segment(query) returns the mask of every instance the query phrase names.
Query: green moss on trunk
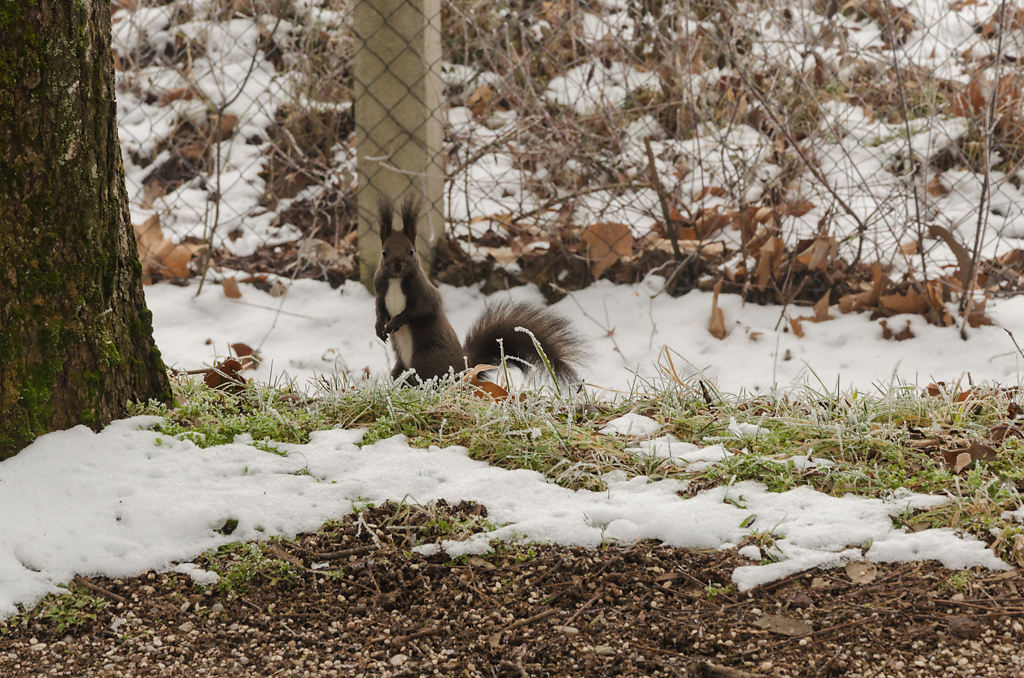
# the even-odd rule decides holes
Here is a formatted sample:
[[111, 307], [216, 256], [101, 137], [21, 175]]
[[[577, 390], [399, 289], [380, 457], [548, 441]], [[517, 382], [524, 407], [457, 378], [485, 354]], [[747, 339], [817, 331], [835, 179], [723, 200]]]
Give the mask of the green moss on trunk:
[[0, 52], [0, 423], [0, 459], [15, 453], [41, 433], [82, 423], [96, 428], [121, 415], [128, 400], [169, 399], [169, 385], [164, 367], [152, 340], [151, 316], [145, 307], [133, 233], [130, 225], [117, 130], [110, 42], [110, 4], [101, 0], [44, 0], [32, 3], [3, 2], [0, 8], [0, 33], [5, 36]]

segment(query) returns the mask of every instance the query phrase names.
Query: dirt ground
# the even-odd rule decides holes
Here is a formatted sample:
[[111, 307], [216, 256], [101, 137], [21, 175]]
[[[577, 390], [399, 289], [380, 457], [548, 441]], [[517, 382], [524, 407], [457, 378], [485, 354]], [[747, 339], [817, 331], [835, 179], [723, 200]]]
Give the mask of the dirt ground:
[[439, 526], [480, 513], [480, 507], [461, 506], [418, 511], [384, 506], [329, 525], [317, 533], [248, 549], [260, 557], [246, 561], [241, 546], [217, 556], [223, 574], [220, 585], [201, 587], [184, 574], [151, 572], [131, 579], [82, 578], [76, 588], [108, 603], [79, 625], [57, 628], [63, 618], [45, 605], [0, 627], [0, 676], [724, 676], [1024, 676], [1024, 580], [1019, 572], [951, 571], [930, 563], [882, 565], [865, 573], [840, 568], [805, 572], [742, 594], [729, 585], [732, 568], [747, 562], [733, 551], [698, 551], [668, 548], [651, 541], [601, 549], [517, 546], [502, 548], [495, 554], [449, 562], [446, 557], [410, 554], [409, 546], [438, 535]]

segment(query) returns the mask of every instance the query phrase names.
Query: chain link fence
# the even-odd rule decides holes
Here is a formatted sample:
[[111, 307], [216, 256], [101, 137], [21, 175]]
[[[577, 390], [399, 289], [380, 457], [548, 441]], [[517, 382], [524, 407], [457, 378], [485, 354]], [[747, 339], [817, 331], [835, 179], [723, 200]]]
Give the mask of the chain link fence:
[[205, 275], [208, 266], [319, 277], [336, 282], [358, 276], [357, 254], [377, 256], [357, 234], [361, 213], [367, 230], [375, 196], [412, 191], [427, 198], [427, 220], [443, 231], [436, 275], [449, 283], [485, 279], [491, 288], [532, 280], [554, 295], [604, 277], [625, 283], [659, 273], [672, 294], [717, 283], [752, 300], [788, 303], [846, 298], [847, 309], [879, 305], [883, 312], [920, 311], [939, 324], [951, 324], [944, 303], [1019, 290], [1022, 270], [1024, 125], [1024, 8], [1015, 3], [871, 0], [784, 2], [617, 0], [434, 0], [176, 0], [155, 4], [123, 0], [114, 17], [120, 124], [132, 211], [144, 257], [156, 246], [188, 261], [176, 270], [153, 254], [147, 271], [154, 276]]

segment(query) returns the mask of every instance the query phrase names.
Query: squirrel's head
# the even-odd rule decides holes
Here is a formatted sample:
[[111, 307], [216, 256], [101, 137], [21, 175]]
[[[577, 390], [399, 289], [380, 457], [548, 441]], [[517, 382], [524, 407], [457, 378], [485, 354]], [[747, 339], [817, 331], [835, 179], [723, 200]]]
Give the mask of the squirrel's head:
[[392, 205], [388, 199], [382, 198], [378, 204], [380, 233], [382, 249], [379, 268], [386, 276], [399, 278], [407, 276], [420, 265], [415, 249], [417, 220], [419, 211], [418, 201], [410, 195], [403, 203], [401, 211], [402, 230], [394, 230], [392, 226]]

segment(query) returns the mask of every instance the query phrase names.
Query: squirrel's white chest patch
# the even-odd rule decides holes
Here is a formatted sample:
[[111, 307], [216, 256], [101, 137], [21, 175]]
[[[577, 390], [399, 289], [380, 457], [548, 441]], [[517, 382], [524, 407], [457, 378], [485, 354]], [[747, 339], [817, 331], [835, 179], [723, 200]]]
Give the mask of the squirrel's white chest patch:
[[390, 278], [385, 296], [385, 305], [389, 314], [393, 317], [405, 310], [406, 304], [406, 297], [401, 286], [401, 278]]
[[[407, 367], [411, 366], [413, 351], [413, 341], [410, 327], [407, 324], [391, 335], [392, 344], [401, 363]], [[401, 278], [390, 278], [387, 290], [385, 294], [385, 305], [389, 315], [393, 318], [405, 310], [407, 302], [405, 294], [401, 289]]]

